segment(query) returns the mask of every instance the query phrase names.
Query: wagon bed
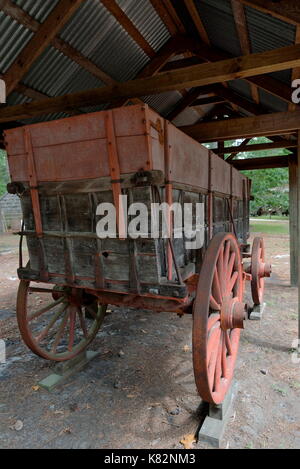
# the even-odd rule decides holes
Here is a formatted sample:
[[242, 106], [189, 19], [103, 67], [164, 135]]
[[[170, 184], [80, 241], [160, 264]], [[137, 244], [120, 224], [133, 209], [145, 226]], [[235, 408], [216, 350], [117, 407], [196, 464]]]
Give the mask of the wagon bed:
[[[249, 208], [251, 181], [215, 154], [186, 135], [145, 105], [137, 105], [8, 130], [5, 135], [11, 179], [8, 190], [20, 196], [24, 219], [21, 234], [20, 265], [18, 271], [20, 282], [17, 303], [17, 317], [23, 340], [37, 355], [50, 360], [65, 361], [85, 350], [94, 338], [102, 324], [108, 304], [159, 311], [172, 311], [180, 315], [193, 313], [193, 359], [196, 383], [200, 396], [208, 402], [221, 404], [230, 386], [236, 360], [241, 330], [247, 317], [247, 308], [243, 300], [246, 279], [250, 281], [255, 305], [262, 302], [265, 276], [270, 276], [271, 267], [265, 263], [263, 239], [258, 238], [254, 241], [251, 255], [247, 242], [249, 235]], [[126, 237], [123, 232], [128, 218], [124, 211], [131, 203], [143, 203], [151, 211], [152, 203], [178, 205], [202, 203], [205, 209], [203, 224], [203, 242], [194, 250], [186, 242], [186, 233], [177, 239], [174, 230], [172, 216], [168, 215], [166, 220], [170, 236], [166, 239], [160, 234], [157, 239], [149, 231], [136, 238]], [[117, 208], [117, 237], [100, 238], [96, 233], [99, 220], [98, 208], [101, 203], [111, 203]], [[30, 262], [24, 267], [22, 259], [22, 238], [26, 236]], [[197, 220], [193, 215], [192, 228], [196, 228]]]

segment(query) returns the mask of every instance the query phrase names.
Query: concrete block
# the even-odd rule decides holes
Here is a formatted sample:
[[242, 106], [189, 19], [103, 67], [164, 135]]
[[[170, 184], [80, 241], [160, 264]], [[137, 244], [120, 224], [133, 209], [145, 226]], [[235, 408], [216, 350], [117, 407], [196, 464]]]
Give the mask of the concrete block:
[[266, 304], [267, 303], [264, 303], [260, 305], [254, 305], [249, 315], [249, 320], [255, 321], [259, 321], [262, 320], [264, 312], [265, 312]]

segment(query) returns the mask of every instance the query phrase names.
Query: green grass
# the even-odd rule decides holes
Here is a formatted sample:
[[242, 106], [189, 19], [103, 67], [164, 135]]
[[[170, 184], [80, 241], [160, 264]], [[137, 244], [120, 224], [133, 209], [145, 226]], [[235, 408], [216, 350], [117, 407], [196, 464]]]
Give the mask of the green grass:
[[284, 234], [288, 235], [289, 233], [289, 222], [283, 223], [262, 222], [256, 221], [258, 222], [251, 222], [250, 227], [250, 231], [256, 233], [277, 234]]
[[267, 215], [263, 215], [259, 217], [250, 217], [256, 220], [265, 219], [276, 220], [289, 221], [289, 217], [278, 215], [279, 216], [274, 216], [272, 215], [270, 219], [270, 216], [266, 214]]

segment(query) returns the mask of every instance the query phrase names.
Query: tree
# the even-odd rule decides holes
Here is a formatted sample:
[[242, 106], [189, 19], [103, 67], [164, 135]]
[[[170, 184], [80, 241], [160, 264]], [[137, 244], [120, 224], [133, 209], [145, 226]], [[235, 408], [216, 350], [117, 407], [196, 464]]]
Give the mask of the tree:
[[6, 192], [6, 188], [7, 184], [9, 181], [9, 176], [8, 172], [7, 163], [6, 152], [2, 150], [0, 150], [0, 196], [1, 196]]

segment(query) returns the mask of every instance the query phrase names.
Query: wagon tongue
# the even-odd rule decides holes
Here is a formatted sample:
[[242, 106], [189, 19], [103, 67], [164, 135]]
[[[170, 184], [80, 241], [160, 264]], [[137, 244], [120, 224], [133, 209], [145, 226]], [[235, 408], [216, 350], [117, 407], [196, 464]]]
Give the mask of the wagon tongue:
[[229, 330], [236, 328], [240, 329], [244, 329], [244, 322], [246, 318], [247, 312], [247, 305], [244, 303], [239, 301], [238, 298], [227, 297], [225, 298], [221, 307], [221, 327], [224, 331]]

